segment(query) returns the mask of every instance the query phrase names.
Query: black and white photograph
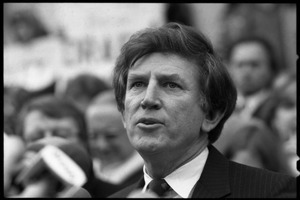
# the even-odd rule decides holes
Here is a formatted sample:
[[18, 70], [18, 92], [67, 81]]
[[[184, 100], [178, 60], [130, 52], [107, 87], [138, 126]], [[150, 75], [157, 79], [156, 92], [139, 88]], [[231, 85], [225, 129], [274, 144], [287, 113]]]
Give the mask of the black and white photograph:
[[3, 110], [3, 176], [4, 198], [296, 198], [299, 173], [299, 158], [297, 148], [297, 3], [238, 3], [96, 2], [3, 2], [3, 81], [4, 87]]

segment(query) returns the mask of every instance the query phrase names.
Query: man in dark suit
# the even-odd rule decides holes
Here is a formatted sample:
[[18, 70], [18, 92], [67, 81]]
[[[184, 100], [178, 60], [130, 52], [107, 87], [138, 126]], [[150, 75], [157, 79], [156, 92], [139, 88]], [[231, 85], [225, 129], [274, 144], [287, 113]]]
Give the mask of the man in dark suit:
[[[202, 34], [193, 28], [175, 23], [170, 23], [158, 28], [148, 28], [133, 35], [123, 47], [115, 67], [113, 81], [118, 108], [122, 115], [123, 124], [127, 131], [130, 142], [143, 158], [145, 163], [143, 168], [144, 176], [136, 183], [112, 195], [111, 197], [167, 197], [171, 198], [210, 197], [254, 197], [258, 198], [269, 197], [296, 197], [296, 179], [282, 174], [243, 165], [229, 161], [211, 145], [219, 138], [224, 124], [232, 113], [235, 107], [237, 95], [236, 89], [225, 67], [214, 51], [210, 42]], [[132, 193], [138, 189], [138, 193]]]

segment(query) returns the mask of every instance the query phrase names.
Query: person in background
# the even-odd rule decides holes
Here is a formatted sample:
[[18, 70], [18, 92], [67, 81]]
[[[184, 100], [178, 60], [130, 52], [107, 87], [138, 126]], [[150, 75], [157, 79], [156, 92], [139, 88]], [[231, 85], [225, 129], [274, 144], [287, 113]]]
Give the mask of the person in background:
[[[9, 198], [14, 197], [34, 198], [37, 197], [41, 198], [70, 197], [82, 196], [84, 190], [85, 194], [83, 197], [90, 197], [90, 195], [86, 190], [80, 187], [87, 181], [91, 179], [90, 175], [92, 175], [92, 161], [84, 147], [73, 141], [59, 137], [48, 137], [37, 140], [29, 144], [25, 144], [18, 136], [12, 135], [4, 137], [4, 145], [4, 167], [5, 171], [4, 176], [5, 183], [4, 192], [4, 196]], [[72, 185], [78, 187], [72, 192], [69, 190]], [[72, 162], [66, 162], [68, 161], [64, 156], [71, 158]], [[82, 170], [75, 168], [76, 165], [82, 169]], [[54, 148], [49, 149], [48, 145]], [[72, 172], [66, 174], [66, 172]], [[82, 193], [77, 193], [79, 191]]]
[[[215, 143], [216, 147], [229, 158], [233, 160], [282, 173], [292, 175], [287, 165], [288, 161], [285, 153], [283, 141], [278, 136], [277, 131], [270, 124], [269, 118], [275, 115], [265, 111], [279, 102], [274, 93], [282, 78], [275, 60], [273, 49], [270, 43], [264, 38], [254, 37], [245, 37], [238, 40], [231, 45], [228, 52], [227, 61], [229, 71], [237, 87], [238, 93], [237, 106], [222, 134], [220, 140]], [[258, 126], [258, 123], [252, 123], [255, 121], [262, 125]], [[239, 127], [238, 131], [235, 127]], [[285, 119], [280, 120], [285, 122]], [[276, 123], [281, 125], [281, 122]], [[235, 145], [237, 143], [240, 145]]]
[[234, 42], [229, 48], [226, 58], [229, 71], [236, 85], [238, 93], [237, 105], [235, 111], [242, 117], [251, 118], [256, 111], [268, 97], [272, 90], [272, 86], [274, 79], [277, 75], [278, 69], [274, 56], [272, 47], [268, 41], [260, 37], [253, 36], [240, 39]]
[[24, 105], [19, 114], [18, 119], [17, 134], [22, 137], [27, 144], [35, 141], [42, 138], [56, 136], [79, 142], [87, 148], [87, 140], [86, 125], [83, 113], [79, 109], [74, 106], [72, 102], [52, 95], [45, 95], [35, 98], [34, 98]]
[[[65, 99], [51, 95], [45, 95], [40, 97], [34, 98], [24, 105], [18, 117], [17, 135], [21, 137], [27, 146], [42, 139], [57, 137], [66, 139], [75, 142], [84, 147], [84, 149], [90, 154], [90, 149], [88, 143], [88, 139], [86, 123], [83, 112], [76, 107], [72, 102], [67, 99]], [[94, 175], [92, 169], [90, 179], [84, 186], [93, 197], [105, 197], [114, 192], [116, 187], [113, 185], [98, 179]], [[99, 188], [105, 188], [100, 190]]]
[[16, 129], [15, 125], [16, 117], [20, 110], [23, 104], [28, 100], [30, 95], [28, 91], [21, 87], [15, 86], [4, 86], [3, 95], [3, 109], [4, 107], [3, 120], [4, 130], [8, 135], [12, 135], [16, 134]]
[[68, 81], [65, 89], [62, 95], [64, 97], [68, 98], [75, 103], [76, 106], [84, 112], [91, 101], [96, 95], [110, 88], [109, 87], [103, 80], [96, 76], [92, 74], [90, 74], [84, 73], [86, 74], [80, 74], [72, 78]]
[[26, 148], [24, 142], [20, 137], [12, 134], [7, 134], [5, 131], [3, 134], [3, 186], [4, 196], [8, 196], [11, 193], [12, 189], [13, 182], [13, 178], [15, 175], [17, 170], [19, 169], [18, 164], [23, 155]]
[[24, 88], [20, 86], [4, 86], [4, 130], [8, 135], [16, 134], [16, 121], [18, 114], [22, 108], [29, 100], [40, 96], [47, 95], [53, 95], [55, 90], [55, 82], [54, 82], [49, 85], [45, 87], [38, 90], [32, 91]]
[[87, 127], [88, 125], [89, 144], [91, 149], [91, 153], [94, 161], [94, 168], [95, 174], [98, 178], [119, 186], [122, 188], [137, 181], [143, 173], [142, 169], [143, 165], [143, 160], [131, 145], [129, 141], [122, 123], [122, 117], [118, 110], [113, 90], [109, 90], [103, 92], [95, 97], [87, 109], [86, 113]]
[[[6, 26], [5, 25], [4, 42], [7, 43], [12, 43], [29, 44], [36, 40], [37, 39], [47, 37], [50, 35], [50, 32], [43, 22], [44, 21], [40, 20], [38, 15], [36, 11], [34, 10], [27, 10], [26, 9], [22, 10], [13, 12], [7, 12], [5, 15], [4, 21]], [[7, 4], [5, 6], [9, 11], [9, 5]]]
[[260, 110], [255, 113], [255, 117], [264, 120], [271, 129], [282, 142], [284, 147], [283, 151], [287, 159], [286, 163], [288, 163], [288, 167], [285, 172], [294, 176], [298, 176], [299, 172], [297, 170], [297, 162], [298, 158], [296, 148], [297, 136], [296, 138], [297, 132], [297, 82], [295, 74], [290, 74], [282, 84], [277, 86], [273, 92], [269, 97], [264, 103]]
[[214, 146], [229, 159], [236, 162], [255, 167], [260, 168], [267, 169], [272, 171], [277, 172], [288, 174], [286, 170], [288, 166], [287, 165], [287, 160], [284, 151], [283, 145], [280, 139], [274, 134], [272, 130], [262, 119], [256, 118], [244, 119], [246, 118], [241, 118], [237, 115], [232, 115], [228, 120], [224, 126], [222, 133], [218, 141], [214, 142]]
[[141, 197], [150, 190], [156, 193], [156, 197], [205, 198], [237, 198], [296, 197], [296, 179], [290, 176], [262, 169], [252, 167], [230, 161], [212, 145], [220, 136], [223, 126], [234, 110], [237, 96], [236, 88], [226, 68], [219, 57], [215, 52], [209, 40], [199, 31], [194, 28], [176, 23], [169, 23], [161, 27], [144, 29], [132, 35], [122, 48], [114, 69], [113, 82], [118, 108], [122, 115], [123, 124], [126, 129], [129, 140], [133, 147], [137, 150], [144, 160], [143, 175], [139, 181], [110, 196], [116, 198], [138, 196], [134, 191], [138, 190]]

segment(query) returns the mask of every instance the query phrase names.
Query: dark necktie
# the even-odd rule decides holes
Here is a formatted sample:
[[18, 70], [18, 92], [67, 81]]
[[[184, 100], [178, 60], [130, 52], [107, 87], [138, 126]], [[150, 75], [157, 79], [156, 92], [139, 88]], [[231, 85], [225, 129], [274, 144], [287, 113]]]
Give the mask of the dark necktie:
[[170, 187], [164, 179], [156, 179], [152, 180], [149, 184], [149, 186], [148, 186], [150, 190], [156, 193], [157, 195], [162, 196]]

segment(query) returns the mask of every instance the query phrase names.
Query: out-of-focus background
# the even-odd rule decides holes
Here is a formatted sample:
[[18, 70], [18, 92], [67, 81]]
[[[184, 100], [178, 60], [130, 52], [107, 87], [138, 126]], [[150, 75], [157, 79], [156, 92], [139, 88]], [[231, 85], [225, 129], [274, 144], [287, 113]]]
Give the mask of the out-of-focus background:
[[140, 29], [147, 27], [159, 26], [169, 21], [177, 20], [201, 30], [211, 39], [214, 46], [221, 51], [226, 51], [226, 45], [232, 40], [246, 34], [257, 34], [265, 36], [274, 44], [280, 67], [295, 71], [296, 53], [296, 5], [292, 4], [240, 4], [232, 4], [204, 3], [178, 4], [156, 3], [4, 3], [4, 85], [20, 85], [30, 90], [39, 90], [53, 81], [61, 81], [82, 71], [91, 71], [109, 81], [110, 73], [121, 46], [126, 42], [131, 34]]
[[[121, 115], [118, 111], [111, 85], [112, 71], [122, 46], [134, 32], [147, 27], [158, 27], [169, 22], [177, 22], [194, 27], [204, 33], [211, 41], [216, 51], [222, 58], [237, 87], [238, 97], [235, 111], [225, 124], [221, 136], [214, 144], [227, 158], [244, 164], [296, 176], [300, 175], [295, 164], [299, 159], [296, 153], [296, 131], [297, 127], [296, 116], [296, 56], [296, 4], [255, 3], [251, 4], [239, 3], [188, 3], [184, 4], [162, 3], [4, 3], [4, 40], [4, 171], [4, 186], [5, 196], [41, 197], [50, 191], [55, 198], [57, 188], [47, 188], [51, 185], [57, 186], [60, 184], [36, 184], [23, 186], [23, 192], [15, 181], [17, 161], [23, 161], [28, 152], [27, 145], [55, 144], [59, 147], [63, 143], [52, 139], [57, 137], [80, 144], [87, 152], [92, 163], [84, 168], [89, 181], [83, 186], [93, 197], [105, 197], [138, 180], [143, 173], [143, 160], [130, 144], [121, 120]], [[32, 195], [32, 187], [39, 192]], [[70, 144], [70, 149], [77, 149]]]

